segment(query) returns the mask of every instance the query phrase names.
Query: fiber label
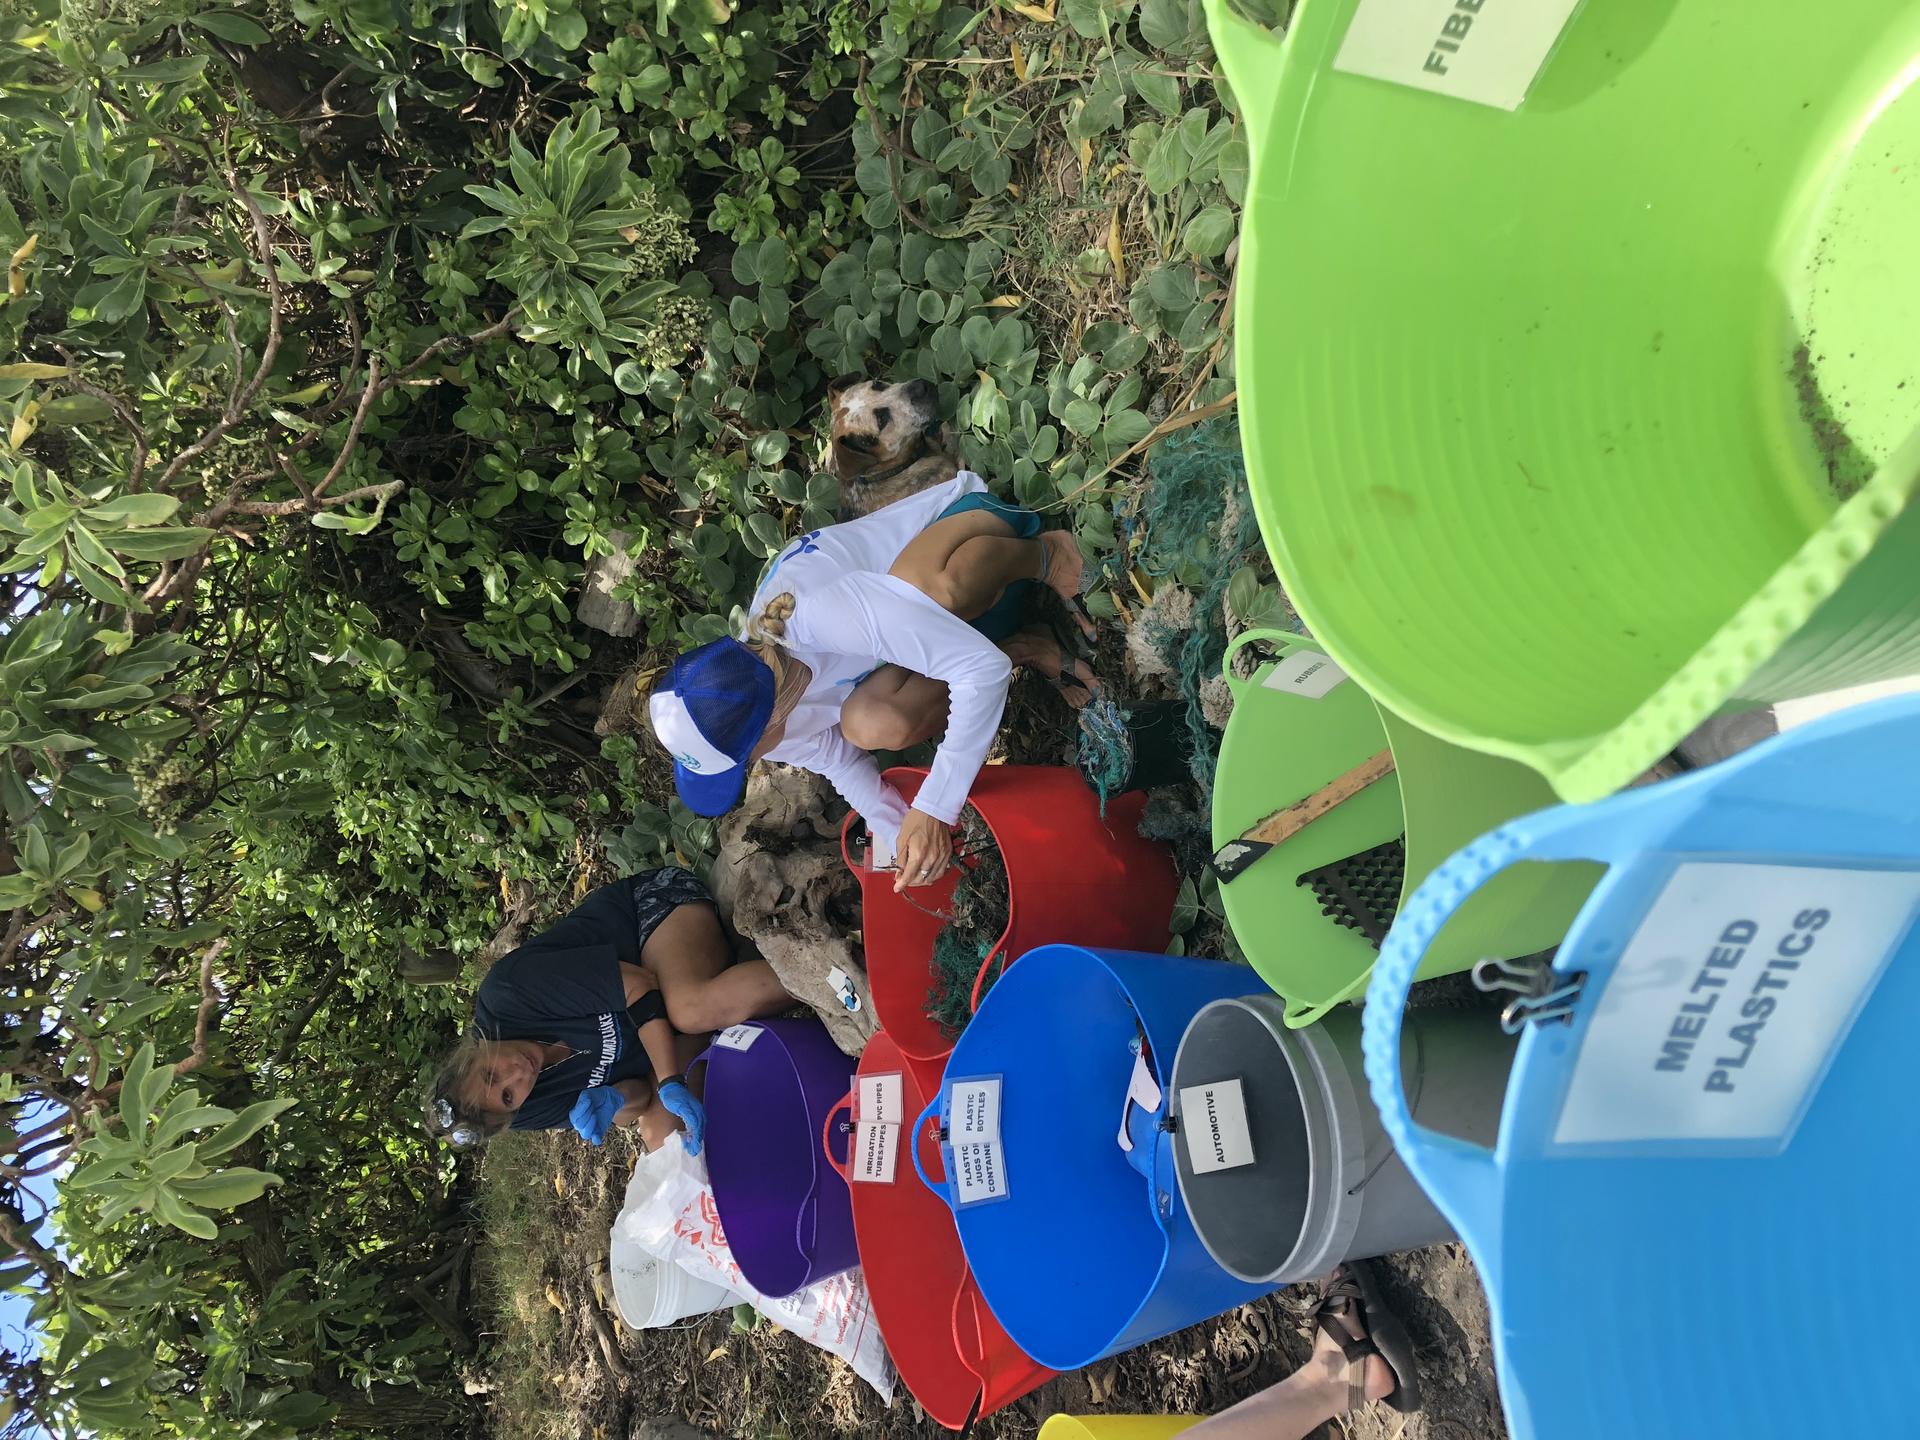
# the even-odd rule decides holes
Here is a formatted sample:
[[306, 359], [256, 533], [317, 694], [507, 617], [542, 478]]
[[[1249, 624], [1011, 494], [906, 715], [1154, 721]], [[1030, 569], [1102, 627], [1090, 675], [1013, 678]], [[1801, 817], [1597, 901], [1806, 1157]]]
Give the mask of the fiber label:
[[1405, 85], [1505, 110], [1517, 109], [1580, 0], [1360, 0], [1333, 65], [1336, 70]]
[[715, 1039], [714, 1044], [721, 1048], [742, 1051], [748, 1051], [763, 1032], [760, 1026], [749, 1024], [740, 1024], [729, 1027], [718, 1034]]
[[1584, 1036], [1553, 1138], [1562, 1145], [1671, 1140], [1785, 1145], [1891, 954], [1907, 935], [1920, 904], [1920, 873], [1700, 861], [1679, 866], [1638, 928], [1604, 987]]
[[1181, 1088], [1180, 1096], [1181, 1130], [1185, 1137], [1190, 1166], [1197, 1175], [1253, 1164], [1255, 1159], [1245, 1107], [1242, 1080], [1235, 1078], [1213, 1083]]
[[1347, 673], [1330, 658], [1315, 651], [1296, 651], [1278, 659], [1262, 680], [1262, 687], [1318, 700], [1348, 679]]

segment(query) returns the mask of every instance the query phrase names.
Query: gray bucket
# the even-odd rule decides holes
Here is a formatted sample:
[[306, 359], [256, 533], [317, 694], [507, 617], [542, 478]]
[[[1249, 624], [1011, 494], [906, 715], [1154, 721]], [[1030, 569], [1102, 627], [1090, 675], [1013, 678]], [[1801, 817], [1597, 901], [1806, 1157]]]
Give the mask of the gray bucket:
[[[1452, 1240], [1455, 1234], [1391, 1148], [1368, 1094], [1362, 1065], [1359, 1009], [1343, 1006], [1314, 1024], [1290, 1029], [1284, 1022], [1285, 1002], [1273, 995], [1216, 1001], [1198, 1012], [1183, 1036], [1172, 1070], [1171, 1097], [1181, 1136], [1174, 1149], [1182, 1195], [1192, 1224], [1209, 1253], [1231, 1276], [1251, 1283], [1288, 1284], [1325, 1274], [1342, 1260], [1376, 1256]], [[1419, 1124], [1490, 1147], [1497, 1132], [1514, 1045], [1484, 1013], [1434, 1010], [1407, 1013], [1401, 1059], [1407, 1094]], [[1233, 1161], [1236, 1138], [1252, 1150], [1250, 1162], [1196, 1171], [1194, 1158]], [[1238, 1079], [1246, 1128], [1237, 1127], [1228, 1090]]]

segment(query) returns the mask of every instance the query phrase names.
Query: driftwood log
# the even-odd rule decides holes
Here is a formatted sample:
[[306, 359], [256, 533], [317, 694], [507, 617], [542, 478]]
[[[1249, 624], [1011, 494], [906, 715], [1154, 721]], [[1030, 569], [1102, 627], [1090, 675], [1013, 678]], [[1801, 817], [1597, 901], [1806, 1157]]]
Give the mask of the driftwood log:
[[[742, 803], [722, 822], [711, 882], [717, 902], [739, 936], [769, 962], [791, 995], [821, 1017], [840, 1049], [857, 1056], [876, 1027], [861, 951], [855, 942], [859, 911], [859, 888], [840, 853], [839, 834], [844, 808], [825, 781], [807, 771], [762, 765], [750, 780]], [[859, 1000], [859, 1011], [848, 1013], [827, 978], [836, 967], [847, 975]]]

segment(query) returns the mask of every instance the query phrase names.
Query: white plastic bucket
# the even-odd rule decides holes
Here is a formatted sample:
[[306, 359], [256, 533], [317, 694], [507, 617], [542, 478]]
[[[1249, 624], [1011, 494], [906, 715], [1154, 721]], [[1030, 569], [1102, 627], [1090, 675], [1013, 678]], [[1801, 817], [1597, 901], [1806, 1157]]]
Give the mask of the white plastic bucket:
[[609, 1269], [615, 1307], [624, 1323], [636, 1330], [664, 1327], [691, 1316], [704, 1315], [735, 1302], [731, 1293], [720, 1285], [698, 1278], [676, 1263], [660, 1261], [636, 1245], [615, 1234], [610, 1244]]

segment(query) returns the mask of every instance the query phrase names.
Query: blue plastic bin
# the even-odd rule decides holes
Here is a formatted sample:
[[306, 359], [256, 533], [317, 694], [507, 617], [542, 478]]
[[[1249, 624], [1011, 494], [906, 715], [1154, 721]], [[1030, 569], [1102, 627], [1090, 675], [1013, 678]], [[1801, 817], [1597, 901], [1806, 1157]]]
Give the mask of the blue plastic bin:
[[[1235, 1280], [1213, 1260], [1190, 1225], [1175, 1175], [1172, 1133], [1162, 1127], [1173, 1060], [1192, 1016], [1213, 1000], [1265, 992], [1256, 974], [1221, 961], [1057, 945], [1036, 948], [1006, 970], [956, 1044], [938, 1097], [919, 1118], [940, 1112], [945, 1180], [921, 1177], [952, 1206], [968, 1263], [990, 1309], [1019, 1347], [1049, 1369], [1070, 1371], [1234, 1308], [1273, 1288]], [[967, 1204], [955, 1160], [954, 1088], [983, 1079], [1000, 1081], [998, 1184], [1005, 1196]], [[1156, 1110], [1129, 1109], [1127, 1098], [1140, 1037], [1162, 1097]], [[1124, 1124], [1136, 1145], [1131, 1155], [1119, 1141]]]
[[[1920, 1275], [1920, 1234], [1912, 1220], [1920, 1173], [1913, 1022], [1920, 998], [1920, 699], [1905, 697], [1843, 712], [1695, 774], [1582, 807], [1559, 807], [1495, 830], [1435, 870], [1402, 912], [1382, 952], [1367, 999], [1364, 1042], [1369, 1086], [1399, 1152], [1471, 1249], [1489, 1296], [1500, 1388], [1514, 1440], [1632, 1440], [1915, 1435], [1917, 1422], [1901, 1381], [1920, 1338], [1911, 1292]], [[1430, 1132], [1410, 1120], [1397, 1061], [1405, 998], [1424, 949], [1446, 918], [1494, 874], [1519, 862], [1579, 859], [1610, 865], [1547, 974], [1547, 993], [1522, 999], [1524, 1031], [1493, 1151]]]

